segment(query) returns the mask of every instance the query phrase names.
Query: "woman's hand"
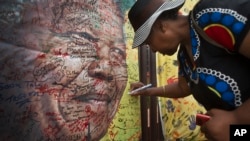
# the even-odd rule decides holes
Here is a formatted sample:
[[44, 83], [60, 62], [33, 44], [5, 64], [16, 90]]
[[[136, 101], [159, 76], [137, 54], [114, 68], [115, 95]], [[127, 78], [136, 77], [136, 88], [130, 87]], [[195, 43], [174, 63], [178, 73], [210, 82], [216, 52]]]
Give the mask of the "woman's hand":
[[135, 83], [130, 83], [130, 91], [134, 90], [143, 86], [144, 86], [144, 83], [140, 82], [133, 82]]
[[130, 95], [134, 96], [143, 95], [150, 95], [148, 91], [148, 89], [151, 89], [149, 88], [142, 90], [136, 91], [132, 93], [131, 92], [136, 89], [140, 88], [144, 86], [144, 83], [140, 82], [133, 82], [135, 83], [131, 83], [130, 86]]
[[[132, 93], [132, 94], [130, 93], [131, 96], [140, 96], [138, 95], [147, 96], [157, 96], [161, 97], [176, 98], [181, 98], [190, 95], [189, 89], [182, 89], [185, 87], [180, 87], [179, 83], [177, 82], [166, 85], [157, 87], [155, 86], [141, 90]], [[132, 82], [134, 83], [130, 83], [130, 92], [136, 89], [144, 86], [145, 85], [141, 82]], [[183, 84], [186, 85], [186, 83]]]
[[201, 128], [201, 132], [203, 132], [208, 140], [217, 141], [229, 141], [230, 135], [230, 124], [237, 124], [236, 116], [235, 115], [233, 111], [226, 111], [217, 109], [213, 109], [207, 112], [207, 114], [208, 116], [209, 114], [210, 118], [206, 123], [202, 124]]

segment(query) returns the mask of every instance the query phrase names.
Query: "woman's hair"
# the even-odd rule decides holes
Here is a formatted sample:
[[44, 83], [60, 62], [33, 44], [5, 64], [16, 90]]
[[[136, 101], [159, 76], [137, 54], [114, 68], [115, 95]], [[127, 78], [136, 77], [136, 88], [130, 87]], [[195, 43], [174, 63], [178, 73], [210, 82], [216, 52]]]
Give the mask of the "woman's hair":
[[178, 10], [174, 9], [175, 10], [165, 11], [158, 17], [158, 20], [165, 20], [172, 19], [176, 19], [178, 14]]
[[176, 19], [179, 12], [179, 10], [184, 4], [181, 5], [173, 9], [165, 11], [160, 15], [159, 15], [158, 19], [161, 20]]

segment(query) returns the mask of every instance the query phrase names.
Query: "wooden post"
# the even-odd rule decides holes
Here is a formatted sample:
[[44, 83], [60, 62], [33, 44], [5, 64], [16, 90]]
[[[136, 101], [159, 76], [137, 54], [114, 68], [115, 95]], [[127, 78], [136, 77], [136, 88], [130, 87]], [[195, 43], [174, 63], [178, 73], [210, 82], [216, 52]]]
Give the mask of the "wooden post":
[[[161, 126], [159, 109], [158, 102], [158, 98], [156, 97], [142, 96], [140, 97], [141, 105], [141, 118], [142, 132], [142, 136], [141, 140], [144, 141], [162, 141], [164, 140], [162, 130], [162, 126]], [[144, 83], [145, 84], [152, 83], [154, 87], [155, 86], [157, 85], [156, 68], [156, 60], [155, 53], [152, 52], [149, 47], [143, 46], [145, 47], [140, 47], [138, 48], [139, 60], [139, 71], [140, 71], [139, 75], [140, 81]]]

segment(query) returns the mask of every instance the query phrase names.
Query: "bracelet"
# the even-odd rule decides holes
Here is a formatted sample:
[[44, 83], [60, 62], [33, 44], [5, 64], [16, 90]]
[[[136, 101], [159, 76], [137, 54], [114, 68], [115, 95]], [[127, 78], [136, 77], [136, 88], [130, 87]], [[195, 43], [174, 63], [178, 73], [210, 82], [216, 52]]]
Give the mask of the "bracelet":
[[163, 91], [164, 96], [166, 94], [166, 90], [165, 86], [166, 85], [162, 86], [163, 90]]

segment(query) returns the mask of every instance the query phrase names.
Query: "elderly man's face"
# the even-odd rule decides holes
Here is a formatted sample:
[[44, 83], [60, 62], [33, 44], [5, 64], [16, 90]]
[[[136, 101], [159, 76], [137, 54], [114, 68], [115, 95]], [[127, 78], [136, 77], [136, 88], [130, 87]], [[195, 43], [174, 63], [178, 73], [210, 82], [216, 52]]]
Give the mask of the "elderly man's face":
[[123, 23], [122, 15], [118, 9], [117, 4], [110, 1], [103, 0], [97, 1], [77, 0], [73, 2], [57, 0], [35, 2], [13, 3], [6, 0], [0, 2], [0, 113], [0, 135], [1, 139], [10, 140], [23, 140], [27, 141], [42, 140], [63, 140], [67, 141], [84, 140], [99, 140], [106, 132], [108, 127], [114, 116], [126, 85], [127, 79], [125, 48], [122, 29]]

